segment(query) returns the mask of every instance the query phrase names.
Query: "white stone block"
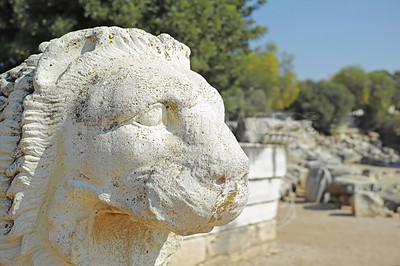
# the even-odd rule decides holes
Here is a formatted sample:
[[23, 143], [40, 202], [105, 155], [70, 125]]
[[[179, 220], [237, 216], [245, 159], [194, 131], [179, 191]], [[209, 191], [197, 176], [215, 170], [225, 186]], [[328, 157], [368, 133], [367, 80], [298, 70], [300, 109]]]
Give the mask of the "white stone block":
[[274, 160], [273, 147], [265, 145], [248, 145], [244, 146], [242, 145], [243, 150], [249, 158], [250, 162], [250, 168], [249, 179], [270, 177], [274, 177]]
[[378, 215], [383, 214], [384, 206], [384, 202], [383, 200], [378, 194], [371, 191], [357, 191], [353, 196], [350, 202], [352, 209], [353, 214], [358, 217], [374, 217]]
[[256, 203], [259, 203], [278, 200], [280, 197], [280, 193], [279, 193], [282, 180], [279, 178], [268, 178], [266, 179], [253, 179], [249, 180], [249, 200], [247, 204], [248, 205], [252, 205]]
[[239, 217], [232, 222], [224, 226], [219, 226], [214, 228], [212, 232], [217, 232], [225, 229], [253, 224], [270, 220], [276, 217], [277, 211], [278, 201], [274, 201], [270, 202], [253, 205], [247, 206], [246, 207]]
[[188, 238], [184, 240], [180, 249], [176, 253], [172, 255], [170, 260], [169, 265], [177, 265], [175, 266], [185, 265], [187, 266], [196, 265], [206, 260], [206, 254], [207, 240], [205, 236], [200, 237], [196, 237]]
[[250, 170], [249, 179], [268, 178], [277, 177], [281, 177], [285, 176], [287, 164], [286, 159], [286, 151], [284, 146], [274, 145], [254, 144], [250, 143], [241, 143], [241, 147], [249, 158], [250, 162]]
[[274, 158], [275, 156], [274, 167], [274, 176], [277, 177], [282, 177], [286, 175], [287, 166], [286, 157], [286, 151], [284, 147], [278, 147], [275, 147]]

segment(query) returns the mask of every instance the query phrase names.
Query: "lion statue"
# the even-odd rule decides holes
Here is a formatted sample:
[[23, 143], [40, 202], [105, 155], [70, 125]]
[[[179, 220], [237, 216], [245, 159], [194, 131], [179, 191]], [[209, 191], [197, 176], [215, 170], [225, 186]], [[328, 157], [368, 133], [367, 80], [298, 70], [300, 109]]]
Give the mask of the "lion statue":
[[0, 75], [0, 206], [0, 264], [9, 265], [165, 265], [172, 253], [179, 247], [180, 235], [208, 232], [215, 226], [227, 224], [238, 216], [245, 206], [248, 195], [247, 182], [248, 160], [234, 137], [224, 123], [224, 106], [220, 95], [201, 76], [190, 70], [189, 48], [166, 34], [155, 36], [138, 29], [124, 29], [116, 27], [100, 27], [70, 33], [40, 45], [41, 54], [31, 56], [21, 65]]

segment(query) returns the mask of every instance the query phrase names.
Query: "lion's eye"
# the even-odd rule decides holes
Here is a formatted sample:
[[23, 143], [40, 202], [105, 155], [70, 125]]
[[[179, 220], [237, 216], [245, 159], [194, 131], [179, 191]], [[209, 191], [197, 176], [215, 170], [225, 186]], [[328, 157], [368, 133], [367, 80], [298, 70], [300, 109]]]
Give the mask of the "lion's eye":
[[166, 108], [164, 104], [159, 103], [155, 103], [157, 104], [152, 105], [148, 111], [141, 114], [140, 114], [134, 118], [134, 121], [142, 125], [149, 126], [156, 126], [162, 124], [163, 120], [163, 116], [164, 116], [166, 112]]

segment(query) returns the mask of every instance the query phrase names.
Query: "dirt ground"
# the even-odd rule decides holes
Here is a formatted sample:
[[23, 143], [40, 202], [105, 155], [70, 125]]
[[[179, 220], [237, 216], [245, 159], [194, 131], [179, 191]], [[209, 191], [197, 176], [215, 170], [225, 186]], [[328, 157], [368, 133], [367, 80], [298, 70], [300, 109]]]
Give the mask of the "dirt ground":
[[296, 197], [294, 205], [287, 202], [281, 202], [277, 218], [278, 228], [277, 232], [276, 249], [272, 249], [269, 255], [251, 262], [250, 265], [305, 265], [309, 266], [318, 265], [339, 265], [343, 266], [348, 265], [400, 265], [400, 219], [396, 217], [388, 218], [384, 217], [366, 218], [357, 218], [352, 215], [350, 208], [339, 208], [333, 205], [327, 205], [312, 203], [305, 203], [302, 197]]

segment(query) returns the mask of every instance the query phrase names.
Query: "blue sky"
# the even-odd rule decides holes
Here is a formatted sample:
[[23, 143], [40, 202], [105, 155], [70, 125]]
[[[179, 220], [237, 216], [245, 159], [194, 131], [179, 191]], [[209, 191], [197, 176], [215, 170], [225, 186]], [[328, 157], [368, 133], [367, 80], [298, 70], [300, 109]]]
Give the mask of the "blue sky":
[[384, 69], [393, 72], [400, 69], [400, 0], [270, 0], [253, 13], [252, 17], [258, 25], [267, 26], [269, 31], [262, 37], [250, 43], [252, 47], [261, 46], [271, 42], [276, 44], [280, 52], [285, 51], [295, 55], [294, 63], [296, 72], [300, 80], [308, 78], [316, 80], [327, 79], [343, 67], [351, 65], [361, 66], [365, 71], [371, 71]]

